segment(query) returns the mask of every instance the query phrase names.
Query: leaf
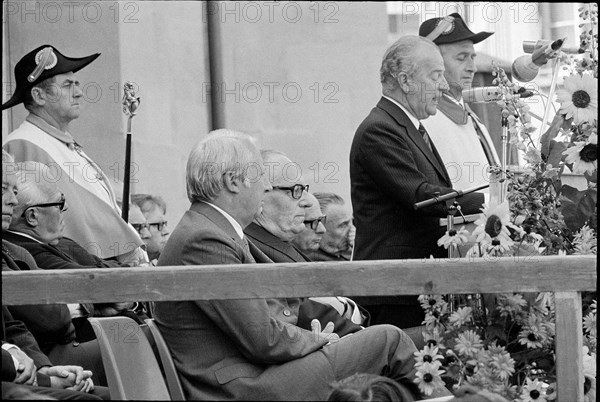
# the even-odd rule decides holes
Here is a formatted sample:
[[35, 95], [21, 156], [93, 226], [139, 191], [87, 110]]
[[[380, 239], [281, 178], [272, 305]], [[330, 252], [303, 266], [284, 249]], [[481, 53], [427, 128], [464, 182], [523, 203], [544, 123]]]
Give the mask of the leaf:
[[548, 164], [552, 164], [552, 166], [559, 166], [561, 160], [564, 158], [563, 153], [567, 148], [566, 144], [563, 142], [558, 142], [551, 139], [549, 147], [549, 153], [546, 161]]
[[[548, 129], [542, 136], [540, 140], [541, 144], [541, 153], [545, 160], [550, 154], [551, 143], [558, 134], [564, 122], [564, 116], [559, 113], [557, 113]], [[557, 163], [552, 165], [557, 166]]]
[[595, 213], [597, 198], [597, 190], [593, 189], [589, 189], [582, 191], [568, 185], [563, 185], [561, 188], [561, 192], [560, 201], [562, 205], [561, 210], [566, 226], [573, 232], [578, 231]]

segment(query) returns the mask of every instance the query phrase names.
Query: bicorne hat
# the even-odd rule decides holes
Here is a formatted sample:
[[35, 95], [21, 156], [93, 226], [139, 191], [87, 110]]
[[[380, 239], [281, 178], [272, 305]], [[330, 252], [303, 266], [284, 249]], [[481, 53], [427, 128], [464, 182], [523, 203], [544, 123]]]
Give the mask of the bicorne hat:
[[419, 35], [432, 40], [436, 45], [453, 43], [465, 40], [470, 40], [475, 44], [480, 42], [492, 35], [494, 32], [485, 32], [473, 33], [467, 26], [459, 13], [453, 13], [446, 17], [428, 19], [421, 24], [419, 30]]
[[16, 89], [12, 96], [7, 102], [2, 105], [2, 110], [15, 106], [23, 102], [25, 94], [38, 83], [46, 79], [56, 75], [71, 72], [77, 72], [95, 60], [101, 53], [96, 53], [92, 55], [80, 58], [67, 57], [60, 53], [57, 49], [50, 45], [43, 45], [26, 54], [15, 66], [14, 72], [16, 84]]

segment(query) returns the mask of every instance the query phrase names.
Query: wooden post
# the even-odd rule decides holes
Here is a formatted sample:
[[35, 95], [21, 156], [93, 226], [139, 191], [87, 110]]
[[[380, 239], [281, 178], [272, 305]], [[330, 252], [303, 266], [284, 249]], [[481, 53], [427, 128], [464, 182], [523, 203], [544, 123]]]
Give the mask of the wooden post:
[[556, 338], [555, 345], [556, 351], [557, 389], [557, 401], [569, 401], [578, 402], [583, 401], [584, 395], [583, 386], [584, 382], [583, 371], [583, 360], [582, 351], [583, 343], [582, 320], [581, 292], [555, 292]]

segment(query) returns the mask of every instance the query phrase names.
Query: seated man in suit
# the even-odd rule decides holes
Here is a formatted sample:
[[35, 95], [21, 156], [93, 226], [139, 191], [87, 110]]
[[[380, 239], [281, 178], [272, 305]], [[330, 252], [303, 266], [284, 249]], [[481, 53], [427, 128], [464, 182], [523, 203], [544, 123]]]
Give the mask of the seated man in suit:
[[[381, 373], [384, 369], [392, 379], [415, 379], [414, 344], [400, 329], [386, 325], [367, 328], [334, 342], [331, 333], [306, 330], [297, 326], [299, 302], [293, 299], [244, 299], [156, 302], [154, 310], [154, 317], [172, 353], [187, 399], [305, 400], [325, 400], [330, 392], [329, 384], [356, 372]], [[158, 266], [233, 264], [255, 263], [253, 255], [261, 254], [242, 231], [260, 214], [266, 192], [271, 190], [271, 185], [265, 180], [262, 159], [250, 136], [228, 130], [216, 130], [192, 148], [187, 164], [186, 183], [191, 206], [172, 233], [159, 259]]]
[[[35, 339], [22, 322], [13, 319], [11, 313], [6, 306], [2, 306], [2, 381], [20, 384], [51, 386], [55, 388], [70, 388], [77, 390], [90, 391], [94, 388], [90, 371], [84, 371], [80, 366], [52, 366], [50, 360], [40, 349]], [[10, 306], [15, 311], [25, 314], [31, 314], [38, 319], [33, 324], [45, 323], [68, 337], [72, 336], [74, 330], [70, 320], [69, 311], [65, 305], [47, 305], [42, 306]], [[3, 150], [2, 161], [2, 231], [3, 235], [9, 227], [12, 217], [13, 210], [18, 203], [16, 196], [18, 192], [16, 174], [17, 168], [11, 156]], [[20, 247], [10, 243], [2, 238], [2, 270], [39, 269], [27, 251]], [[3, 396], [5, 389], [5, 384], [3, 383]]]
[[308, 252], [308, 256], [314, 261], [349, 261], [353, 250], [355, 229], [353, 223], [352, 212], [350, 206], [346, 204], [343, 198], [336, 194], [327, 192], [318, 192], [313, 194], [317, 199], [321, 207], [323, 214], [327, 216], [325, 223], [325, 227], [326, 231], [322, 238], [318, 249]]
[[[265, 196], [264, 208], [259, 216], [245, 229], [245, 233], [260, 250], [264, 253], [274, 262], [303, 262], [312, 261], [301, 250], [294, 246], [296, 241], [302, 244], [307, 244], [307, 248], [318, 246], [314, 239], [306, 239], [308, 219], [314, 221], [322, 216], [318, 202], [314, 196], [308, 192], [308, 186], [289, 181], [285, 173], [285, 167], [292, 163], [288, 157], [277, 151], [267, 150], [260, 152], [265, 164], [270, 166], [269, 178], [274, 189]], [[334, 332], [341, 336], [359, 330], [362, 324], [366, 325], [367, 317], [362, 315], [359, 307], [351, 300], [344, 297], [320, 297], [303, 300], [301, 305], [298, 326], [309, 329], [313, 319], [318, 319], [321, 326], [325, 326], [330, 320], [334, 325]], [[316, 230], [323, 234], [325, 228], [319, 223]], [[315, 231], [310, 230], [308, 237], [314, 237]], [[333, 308], [324, 308], [322, 304]]]
[[[65, 215], [68, 208], [67, 201], [52, 179], [47, 166], [36, 162], [23, 162], [16, 165], [16, 178], [19, 189], [17, 196], [18, 204], [14, 207], [9, 230], [3, 232], [3, 239], [28, 251], [35, 261], [36, 266], [43, 269], [76, 269], [94, 267], [121, 266], [117, 261], [106, 261], [90, 253], [73, 241], [62, 237]], [[128, 301], [119, 303], [83, 304], [72, 304], [60, 318], [47, 316], [42, 312], [48, 308], [42, 305], [33, 309], [26, 307], [11, 307], [13, 315], [25, 323], [33, 334], [45, 353], [58, 362], [70, 361], [81, 364], [88, 363], [94, 370], [96, 382], [102, 385], [106, 384], [99, 348], [93, 329], [87, 320], [87, 316], [110, 316], [122, 313], [136, 319], [136, 314], [129, 310], [134, 304]], [[139, 210], [139, 216], [145, 219]], [[62, 305], [63, 311], [68, 307]]]

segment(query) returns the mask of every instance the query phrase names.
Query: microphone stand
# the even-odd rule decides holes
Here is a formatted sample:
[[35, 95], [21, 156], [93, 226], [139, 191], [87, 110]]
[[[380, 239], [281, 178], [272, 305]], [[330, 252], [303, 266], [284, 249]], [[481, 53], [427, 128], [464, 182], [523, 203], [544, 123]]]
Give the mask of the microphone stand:
[[[418, 210], [425, 207], [442, 203], [449, 200], [454, 199], [452, 205], [448, 207], [447, 220], [447, 231], [449, 232], [454, 229], [454, 217], [458, 211], [464, 219], [464, 215], [462, 214], [460, 205], [456, 199], [468, 194], [490, 187], [491, 185], [487, 184], [463, 190], [455, 190], [442, 196], [440, 196], [438, 192], [434, 193], [434, 197], [417, 203], [413, 204], [414, 209]], [[461, 300], [461, 296], [457, 300], [454, 294], [448, 294], [449, 300], [450, 312], [453, 312], [455, 308], [454, 304], [461, 305], [473, 298], [469, 295], [467, 295], [465, 300]], [[448, 257], [450, 261], [458, 255], [458, 246], [451, 244], [448, 248]], [[475, 302], [482, 308], [482, 301], [480, 296], [477, 294]]]
[[501, 138], [502, 144], [501, 167], [501, 173], [499, 179], [500, 186], [499, 203], [503, 203], [505, 198], [506, 186], [507, 157], [508, 137], [508, 118], [503, 116], [501, 120], [502, 130]]
[[129, 82], [124, 83], [123, 108], [123, 113], [128, 116], [126, 140], [126, 146], [125, 165], [123, 191], [122, 202], [122, 218], [128, 223], [130, 189], [131, 163], [131, 125], [132, 119], [135, 115], [140, 102], [140, 98], [135, 96], [135, 92], [133, 83]]

